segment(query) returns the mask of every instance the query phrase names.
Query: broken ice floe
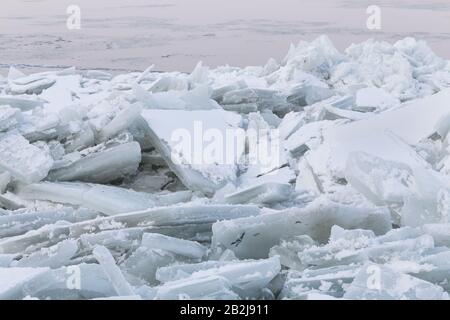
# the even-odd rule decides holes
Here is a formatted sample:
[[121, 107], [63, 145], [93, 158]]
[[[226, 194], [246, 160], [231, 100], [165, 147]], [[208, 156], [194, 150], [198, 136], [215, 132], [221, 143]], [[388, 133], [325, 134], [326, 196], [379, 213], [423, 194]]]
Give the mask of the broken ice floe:
[[324, 35], [311, 42], [293, 45], [282, 62], [271, 59], [265, 66], [241, 68], [225, 66], [211, 69], [199, 63], [190, 74], [178, 72], [159, 73], [152, 66], [143, 72], [115, 75], [96, 70], [80, 71], [73, 68], [27, 75], [13, 67], [0, 83], [0, 299], [447, 299], [450, 288], [450, 147], [450, 63], [436, 56], [424, 42], [408, 38], [392, 44], [371, 40], [351, 46], [341, 54]]

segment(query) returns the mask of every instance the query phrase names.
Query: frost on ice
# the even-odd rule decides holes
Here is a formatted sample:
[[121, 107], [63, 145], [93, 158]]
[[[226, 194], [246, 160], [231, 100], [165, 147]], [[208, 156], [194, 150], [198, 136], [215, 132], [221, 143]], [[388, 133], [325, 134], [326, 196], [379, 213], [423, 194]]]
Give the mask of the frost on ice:
[[240, 68], [225, 66], [211, 69], [199, 63], [190, 74], [175, 72], [159, 73], [152, 66], [143, 72], [115, 75], [99, 71], [80, 71], [74, 68], [27, 75], [13, 67], [0, 82], [0, 299], [435, 299], [447, 299], [450, 288], [450, 63], [434, 54], [424, 42], [408, 38], [392, 44], [369, 40], [339, 52], [324, 35], [315, 40], [292, 46], [283, 61], [270, 60], [265, 66]]

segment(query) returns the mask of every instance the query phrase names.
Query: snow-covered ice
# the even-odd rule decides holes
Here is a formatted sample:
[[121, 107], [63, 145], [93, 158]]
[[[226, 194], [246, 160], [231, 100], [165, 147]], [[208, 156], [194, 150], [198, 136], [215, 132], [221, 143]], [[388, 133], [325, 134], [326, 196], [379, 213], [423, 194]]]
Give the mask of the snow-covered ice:
[[438, 57], [423, 41], [407, 38], [393, 44], [369, 40], [339, 52], [325, 35], [313, 41], [293, 45], [283, 61], [268, 60], [267, 65], [241, 68], [226, 66], [210, 68], [199, 62], [191, 72], [157, 72], [154, 65], [141, 72], [113, 75], [103, 71], [71, 68], [27, 75], [13, 67], [0, 83], [0, 299], [448, 299], [450, 276], [450, 62]]

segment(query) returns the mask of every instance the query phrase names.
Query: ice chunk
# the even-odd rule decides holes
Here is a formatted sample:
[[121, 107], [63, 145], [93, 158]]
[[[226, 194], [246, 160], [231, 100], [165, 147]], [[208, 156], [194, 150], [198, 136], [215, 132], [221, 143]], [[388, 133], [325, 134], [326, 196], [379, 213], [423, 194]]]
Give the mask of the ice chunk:
[[15, 254], [0, 254], [0, 268], [6, 267], [10, 267], [10, 266], [12, 262], [16, 256]]
[[27, 185], [17, 189], [19, 196], [26, 199], [39, 200], [45, 200], [82, 206], [110, 215], [121, 213], [145, 210], [152, 207], [175, 204], [189, 200], [191, 196], [191, 192], [187, 191], [171, 194], [157, 195], [134, 191], [117, 187], [93, 184], [73, 183], [57, 183], [43, 182], [43, 183]]
[[299, 258], [299, 253], [305, 249], [314, 245], [315, 243], [313, 239], [306, 235], [296, 236], [291, 239], [287, 240], [282, 240], [280, 244], [271, 248], [269, 255], [271, 257], [275, 256], [279, 256], [282, 265], [292, 269], [298, 270], [302, 270], [305, 268]]
[[295, 157], [301, 157], [304, 153], [310, 149], [313, 149], [322, 142], [322, 131], [328, 126], [332, 125], [332, 121], [324, 121], [312, 122], [300, 127], [299, 129], [290, 135], [290, 136], [284, 143], [285, 148]]
[[381, 159], [363, 152], [354, 152], [349, 154], [346, 167], [345, 179], [357, 190], [376, 205], [380, 205], [396, 203], [402, 204], [405, 197], [411, 192], [410, 189], [414, 183], [412, 171], [407, 165]]
[[400, 104], [400, 100], [393, 97], [387, 92], [381, 88], [371, 87], [367, 87], [369, 88], [364, 88], [357, 91], [356, 96], [356, 105], [360, 111], [361, 110], [367, 108], [370, 110], [370, 108], [374, 108], [382, 110], [391, 108], [399, 104]]
[[98, 135], [99, 141], [104, 141], [116, 135], [130, 126], [136, 121], [142, 110], [142, 105], [135, 103], [125, 108], [118, 113], [106, 126], [102, 128]]
[[39, 94], [46, 89], [50, 88], [51, 86], [55, 84], [56, 80], [48, 78], [36, 78], [32, 79], [31, 76], [24, 78], [14, 80], [10, 83], [9, 90], [12, 94]]
[[53, 299], [57, 300], [78, 299], [88, 299], [113, 296], [117, 294], [110, 281], [100, 265], [96, 264], [85, 264], [83, 263], [52, 270], [36, 277], [27, 282], [23, 288], [23, 296], [35, 297], [39, 299]]
[[[345, 170], [345, 165], [350, 154], [355, 151], [363, 151], [389, 161], [394, 161], [406, 164], [412, 167], [425, 165], [425, 161], [414, 153], [407, 145], [414, 145], [433, 134], [436, 123], [448, 113], [447, 102], [450, 98], [450, 88], [429, 97], [404, 104], [395, 110], [385, 112], [362, 120], [339, 126], [331, 126], [323, 131], [324, 142], [317, 152], [321, 157], [330, 156], [328, 169], [343, 177]], [[324, 154], [320, 152], [327, 150]], [[412, 126], [416, 129], [411, 130]]]
[[309, 85], [303, 86], [305, 85], [301, 85], [293, 88], [287, 98], [288, 102], [301, 107], [308, 106], [326, 99], [334, 95], [333, 91], [327, 88]]
[[153, 249], [159, 249], [164, 250], [183, 256], [195, 259], [201, 259], [206, 253], [206, 247], [196, 242], [184, 240], [166, 236], [160, 234], [152, 233], [144, 233], [142, 240], [142, 246]]
[[4, 106], [0, 105], [0, 132], [9, 130], [18, 124], [21, 120], [21, 113], [19, 109], [8, 107], [10, 106]]
[[157, 273], [157, 278], [166, 281], [177, 281], [182, 279], [186, 279], [204, 278], [211, 274], [218, 276], [223, 277], [229, 281], [234, 291], [239, 292], [241, 297], [251, 298], [250, 297], [256, 298], [261, 294], [261, 290], [266, 287], [273, 278], [280, 272], [281, 268], [280, 262], [278, 257], [273, 257], [268, 259], [251, 261], [253, 260], [226, 262], [209, 262], [198, 265], [189, 265], [171, 266], [160, 268]]
[[66, 139], [64, 146], [66, 153], [70, 153], [84, 149], [90, 147], [94, 145], [95, 139], [94, 132], [88, 124], [84, 124], [79, 131], [73, 134]]
[[91, 251], [98, 245], [102, 245], [109, 249], [119, 251], [123, 250], [124, 251], [129, 250], [131, 251], [139, 247], [144, 229], [142, 228], [125, 228], [125, 229], [102, 231], [97, 233], [87, 234], [83, 234], [79, 237], [81, 245], [85, 250]]
[[25, 284], [33, 279], [43, 275], [44, 274], [49, 271], [47, 268], [0, 268], [0, 299], [5, 300], [20, 299], [24, 297], [23, 291], [23, 287]]
[[286, 101], [286, 97], [276, 90], [266, 89], [244, 88], [226, 92], [223, 96], [221, 103], [222, 107], [227, 110], [231, 108], [229, 106], [235, 109], [240, 105], [246, 109], [250, 106], [256, 106], [258, 110], [270, 110], [276, 113], [287, 113], [292, 107], [292, 105]]
[[432, 254], [427, 255], [420, 260], [420, 263], [426, 267], [419, 270], [411, 271], [411, 275], [438, 285], [444, 288], [448, 292], [450, 288], [450, 284], [448, 280], [448, 275], [450, 271], [450, 252], [447, 248], [443, 251]]
[[426, 281], [421, 280], [412, 276], [396, 272], [384, 266], [369, 264], [362, 268], [355, 278], [351, 285], [347, 289], [344, 298], [349, 299], [365, 299], [363, 300], [378, 299], [389, 300], [393, 299], [398, 300], [402, 299], [423, 300], [435, 300], [448, 299], [448, 294], [444, 292], [443, 288]]
[[328, 268], [314, 269], [307, 269], [303, 272], [288, 270], [286, 280], [278, 297], [280, 299], [298, 299], [312, 292], [319, 292], [337, 298], [341, 298], [345, 293], [344, 288], [352, 282], [360, 267], [351, 265], [347, 266], [340, 266]]
[[299, 193], [305, 193], [313, 197], [317, 197], [323, 192], [323, 188], [319, 179], [314, 172], [312, 168], [308, 162], [306, 158], [302, 158], [298, 165], [299, 173], [296, 180], [295, 191]]
[[280, 202], [288, 200], [290, 195], [292, 191], [292, 187], [288, 184], [284, 184], [271, 182], [267, 182], [240, 190], [225, 197], [226, 202], [232, 204], [243, 204], [247, 203], [264, 204], [268, 204]]
[[141, 160], [141, 151], [139, 143], [135, 142], [132, 142], [110, 147], [90, 154], [85, 157], [80, 159], [69, 165], [61, 168], [52, 170], [49, 174], [48, 179], [52, 181], [72, 181], [76, 180], [88, 182], [101, 183], [110, 182], [122, 178], [127, 175], [135, 173]]
[[189, 278], [166, 283], [158, 288], [157, 291], [156, 299], [166, 300], [183, 299], [207, 299], [230, 300], [238, 300], [238, 295], [230, 290], [231, 284], [225, 278], [213, 275], [209, 275], [205, 277]]
[[450, 248], [450, 224], [448, 223], [440, 223], [438, 224], [425, 224], [422, 228], [424, 233], [425, 233], [432, 236], [434, 240], [435, 245], [438, 246], [445, 246]]
[[3, 194], [6, 190], [7, 187], [11, 180], [11, 174], [7, 171], [5, 172], [0, 172], [0, 194]]
[[62, 208], [60, 209], [52, 209], [36, 211], [26, 209], [14, 211], [4, 215], [0, 215], [0, 237], [3, 238], [23, 234], [27, 232], [44, 226], [47, 224], [52, 224], [60, 221], [73, 222], [77, 222], [92, 219], [96, 217], [97, 213], [84, 209], [75, 210], [71, 208]]
[[6, 195], [11, 195], [9, 194], [5, 194], [1, 195], [0, 193], [0, 208], [3, 208], [9, 210], [17, 210], [24, 207], [23, 205], [16, 201], [11, 199], [10, 197], [6, 197]]
[[310, 235], [313, 239], [323, 242], [327, 241], [332, 225], [338, 225], [347, 229], [360, 228], [373, 230], [377, 234], [382, 234], [390, 230], [391, 226], [389, 212], [382, 208], [360, 208], [334, 203], [324, 198], [320, 198], [305, 208], [295, 208], [264, 214], [254, 217], [218, 222], [213, 225], [213, 246], [223, 246], [234, 251], [238, 258], [264, 258], [268, 256], [270, 248], [276, 245], [283, 239], [298, 235]]
[[116, 292], [120, 296], [134, 296], [134, 291], [130, 285], [125, 279], [122, 273], [119, 268], [116, 264], [114, 259], [108, 249], [102, 246], [98, 246], [94, 249], [93, 253], [95, 257], [98, 261], [100, 265], [110, 281]]
[[158, 268], [156, 275], [156, 279], [162, 283], [172, 281], [180, 280], [184, 278], [190, 277], [191, 275], [200, 271], [207, 270], [216, 269], [230, 263], [230, 261], [218, 261], [210, 260], [205, 262], [184, 264], [185, 263], [178, 264], [174, 264]]
[[[238, 130], [241, 117], [233, 113], [221, 110], [181, 111], [183, 110], [144, 110], [142, 114], [149, 124], [152, 132], [152, 143], [172, 170], [180, 179], [185, 186], [194, 191], [200, 191], [207, 194], [211, 194], [222, 186], [228, 181], [236, 180], [237, 162], [243, 150], [238, 150], [239, 154], [234, 155], [233, 159], [228, 162], [225, 158], [219, 159], [219, 155], [226, 156], [224, 139], [229, 137], [228, 130]], [[214, 139], [218, 139], [213, 146], [218, 146], [213, 152], [217, 157], [210, 158], [205, 154], [204, 141], [206, 132], [217, 135]], [[167, 123], [166, 119], [177, 119]]]
[[17, 95], [1, 95], [0, 98], [0, 105], [8, 105], [13, 108], [16, 108], [22, 111], [26, 111], [34, 109], [34, 108], [43, 106], [46, 101], [35, 96], [23, 95], [25, 96]]
[[45, 178], [53, 164], [53, 159], [44, 151], [32, 145], [20, 134], [12, 132], [12, 133], [0, 134], [0, 170], [8, 172], [17, 180], [27, 183], [37, 182]]
[[48, 248], [43, 248], [39, 251], [31, 254], [29, 256], [23, 257], [18, 261], [13, 263], [12, 266], [17, 267], [43, 267], [58, 268], [70, 264], [71, 258], [75, 256], [78, 250], [78, 245], [76, 240], [66, 240]]
[[402, 225], [413, 226], [413, 227], [420, 226], [427, 223], [447, 223], [449, 220], [450, 186], [445, 176], [440, 175], [434, 171], [417, 168], [414, 171], [414, 175], [415, 187], [413, 192], [405, 198], [405, 203], [401, 210], [402, 221]]
[[167, 266], [175, 261], [174, 255], [169, 252], [162, 250], [157, 249], [153, 249], [143, 246], [141, 246], [134, 251], [124, 262], [120, 267], [128, 274], [130, 274], [144, 280], [150, 284], [156, 284], [157, 282], [155, 276], [157, 269], [161, 267]]

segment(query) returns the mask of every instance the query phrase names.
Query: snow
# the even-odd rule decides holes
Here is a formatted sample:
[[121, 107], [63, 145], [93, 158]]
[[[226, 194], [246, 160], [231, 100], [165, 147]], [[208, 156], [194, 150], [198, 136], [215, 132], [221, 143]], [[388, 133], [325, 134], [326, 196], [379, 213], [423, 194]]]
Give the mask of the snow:
[[450, 63], [434, 54], [425, 43], [408, 37], [393, 44], [369, 40], [339, 52], [325, 35], [313, 41], [292, 45], [284, 61], [269, 60], [266, 65], [241, 68], [226, 66], [211, 68], [199, 62], [191, 73], [155, 71], [157, 66], [149, 66], [145, 71], [114, 75], [98, 70], [63, 69], [27, 75], [14, 67], [0, 84], [0, 298], [11, 299], [448, 299], [450, 275], [450, 152], [449, 143]]

